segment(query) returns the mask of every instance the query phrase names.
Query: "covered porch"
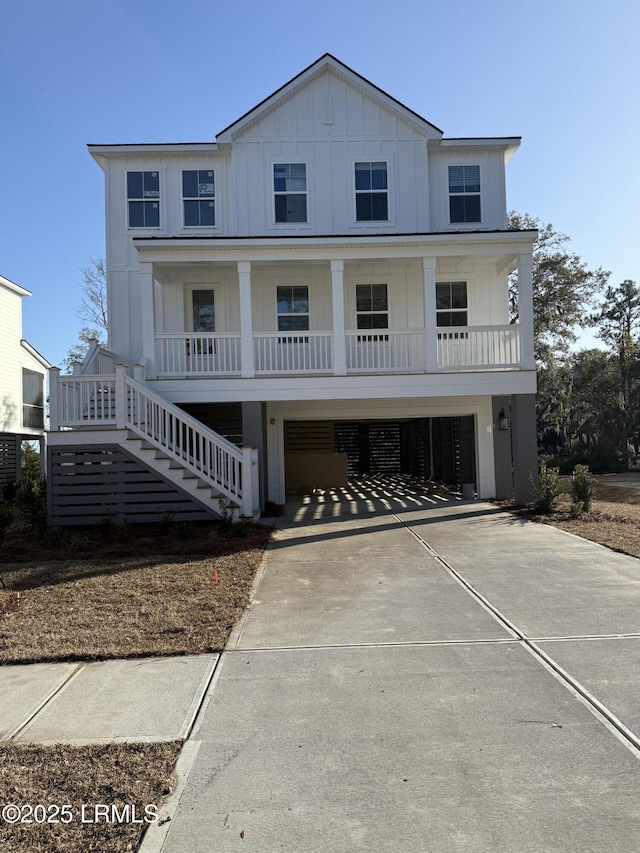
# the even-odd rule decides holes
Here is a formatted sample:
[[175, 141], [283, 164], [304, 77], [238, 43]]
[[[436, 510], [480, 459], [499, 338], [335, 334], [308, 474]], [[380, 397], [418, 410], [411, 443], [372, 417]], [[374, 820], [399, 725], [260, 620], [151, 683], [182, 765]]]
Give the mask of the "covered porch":
[[[141, 239], [135, 241], [140, 260], [138, 277], [144, 330], [140, 341], [132, 342], [129, 363], [145, 363], [147, 379], [245, 378], [305, 375], [341, 376], [375, 374], [526, 370], [533, 369], [533, 326], [530, 240], [519, 231], [479, 235], [470, 255], [467, 235], [464, 255], [456, 234], [407, 238], [333, 238], [330, 246], [322, 237], [283, 244], [275, 260], [273, 244], [267, 251], [257, 240], [204, 239], [185, 245], [183, 240]], [[517, 269], [519, 322], [509, 323], [508, 276]], [[112, 341], [113, 351], [122, 351], [118, 341]]]

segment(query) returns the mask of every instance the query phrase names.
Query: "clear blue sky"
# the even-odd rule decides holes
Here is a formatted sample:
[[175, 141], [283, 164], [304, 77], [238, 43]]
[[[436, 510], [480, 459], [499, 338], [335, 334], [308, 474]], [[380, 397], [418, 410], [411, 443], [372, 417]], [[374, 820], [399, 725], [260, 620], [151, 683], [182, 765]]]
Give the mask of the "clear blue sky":
[[508, 207], [540, 217], [572, 237], [572, 248], [591, 265], [611, 270], [613, 284], [627, 278], [639, 280], [637, 248], [640, 244], [640, 170], [637, 165], [640, 134], [640, 64], [637, 47], [640, 7], [636, 1], [542, 0], [530, 4], [503, 0], [394, 0], [328, 0], [315, 4], [281, 0], [276, 5], [259, 0], [105, 0], [98, 4], [77, 0], [1, 0], [2, 55], [0, 61], [0, 273], [33, 292], [24, 307], [24, 336], [52, 362], [60, 364], [82, 325], [76, 314], [81, 297], [81, 270], [90, 258], [104, 255], [103, 175], [86, 150], [86, 143], [206, 141], [327, 51], [444, 130], [446, 136], [522, 135], [523, 144], [508, 167]]

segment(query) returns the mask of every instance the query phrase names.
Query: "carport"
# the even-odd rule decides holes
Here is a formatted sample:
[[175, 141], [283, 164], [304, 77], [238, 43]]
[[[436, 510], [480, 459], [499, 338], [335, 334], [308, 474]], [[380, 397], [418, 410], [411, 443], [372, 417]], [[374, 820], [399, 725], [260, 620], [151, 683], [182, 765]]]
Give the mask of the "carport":
[[286, 489], [288, 493], [305, 491], [315, 488], [331, 488], [345, 486], [349, 479], [371, 475], [406, 475], [419, 480], [441, 483], [454, 488], [476, 481], [476, 433], [474, 415], [451, 417], [304, 421], [284, 420], [284, 450]]

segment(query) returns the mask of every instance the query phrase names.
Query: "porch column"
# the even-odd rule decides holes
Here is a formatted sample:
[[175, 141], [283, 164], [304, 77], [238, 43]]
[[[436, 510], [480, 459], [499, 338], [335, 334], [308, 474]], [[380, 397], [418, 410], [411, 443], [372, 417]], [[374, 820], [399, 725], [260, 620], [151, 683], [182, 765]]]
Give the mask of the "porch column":
[[518, 264], [518, 306], [521, 354], [521, 365], [524, 370], [535, 370], [534, 347], [534, 329], [533, 306], [532, 277], [532, 255], [519, 255]]
[[424, 317], [425, 339], [425, 371], [429, 373], [439, 372], [437, 339], [436, 312], [436, 259], [423, 257], [424, 292]]
[[251, 262], [242, 261], [237, 263], [239, 282], [240, 314], [241, 346], [241, 364], [242, 368], [241, 375], [247, 378], [255, 377], [252, 313], [251, 290]]
[[343, 282], [344, 272], [344, 260], [331, 260], [332, 290], [333, 334], [333, 347], [334, 375], [347, 375], [346, 361], [345, 321], [344, 302], [344, 286]]
[[141, 303], [141, 336], [140, 340], [141, 352], [137, 362], [146, 357], [148, 366], [147, 375], [151, 379], [155, 374], [155, 342], [154, 319], [155, 315], [154, 306], [154, 287], [153, 264], [149, 262], [140, 262], [139, 267], [140, 293]]

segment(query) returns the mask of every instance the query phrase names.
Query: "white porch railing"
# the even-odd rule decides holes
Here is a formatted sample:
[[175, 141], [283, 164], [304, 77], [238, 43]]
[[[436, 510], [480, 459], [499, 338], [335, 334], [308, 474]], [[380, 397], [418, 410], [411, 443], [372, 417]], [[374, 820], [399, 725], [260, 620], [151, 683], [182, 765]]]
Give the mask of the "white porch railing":
[[194, 473], [213, 488], [240, 506], [244, 515], [251, 516], [258, 505], [258, 481], [257, 450], [249, 447], [239, 448], [166, 400], [150, 391], [147, 387], [126, 375], [124, 366], [118, 364], [115, 376], [61, 376], [54, 368], [51, 378], [51, 429], [82, 427], [127, 429], [180, 462], [183, 467]]
[[255, 374], [286, 373], [306, 374], [315, 373], [331, 373], [333, 369], [333, 334], [329, 332], [320, 332], [303, 331], [299, 332], [263, 333], [254, 334]]
[[[184, 333], [180, 334], [157, 334], [155, 341], [155, 361], [156, 375], [161, 378], [210, 376], [219, 377], [242, 375], [241, 336], [237, 334]], [[439, 370], [447, 371], [460, 370], [511, 369], [521, 367], [520, 329], [517, 325], [436, 328]], [[301, 332], [257, 333], [253, 335], [255, 374], [259, 376], [334, 374], [334, 334], [330, 331], [299, 331]], [[426, 368], [426, 335], [424, 329], [396, 330], [350, 330], [345, 333], [347, 373], [391, 373], [424, 372]], [[113, 361], [104, 363], [98, 359], [113, 356], [105, 351], [96, 356], [95, 367], [101, 367], [100, 374], [113, 372]]]
[[438, 333], [438, 362], [442, 370], [513, 368], [520, 367], [520, 330], [517, 325], [439, 328]]
[[416, 372], [425, 370], [425, 330], [405, 330], [401, 331], [383, 330], [346, 331], [347, 372]]
[[183, 334], [158, 334], [155, 338], [155, 348], [156, 368], [159, 376], [211, 375], [224, 376], [241, 375], [241, 336], [231, 334], [185, 333]]
[[51, 429], [56, 430], [62, 427], [70, 428], [91, 426], [108, 428], [116, 425], [116, 381], [114, 375], [75, 376], [60, 376], [56, 368], [50, 372], [50, 409]]

